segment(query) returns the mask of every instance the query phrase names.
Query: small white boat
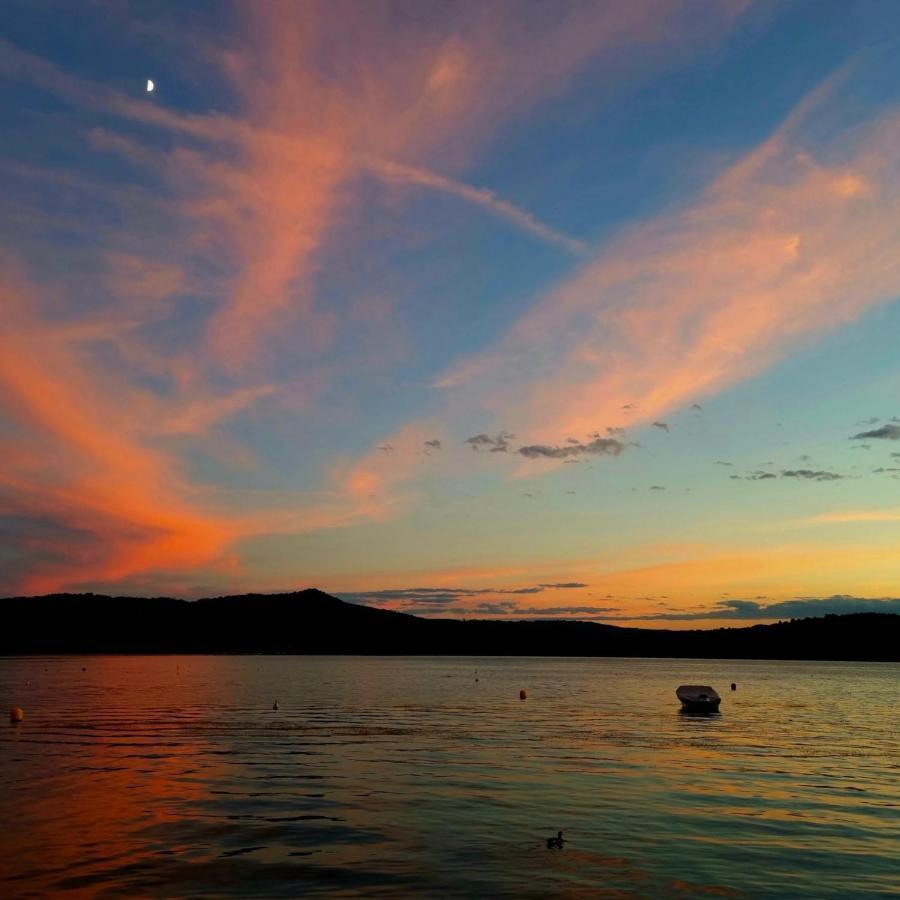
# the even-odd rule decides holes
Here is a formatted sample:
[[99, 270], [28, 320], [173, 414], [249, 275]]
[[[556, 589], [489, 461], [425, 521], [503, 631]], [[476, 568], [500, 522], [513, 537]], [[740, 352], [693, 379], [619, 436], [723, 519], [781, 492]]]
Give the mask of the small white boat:
[[689, 712], [705, 712], [709, 713], [718, 711], [721, 699], [717, 692], [711, 686], [697, 685], [682, 685], [677, 688], [676, 694], [682, 705], [683, 710]]

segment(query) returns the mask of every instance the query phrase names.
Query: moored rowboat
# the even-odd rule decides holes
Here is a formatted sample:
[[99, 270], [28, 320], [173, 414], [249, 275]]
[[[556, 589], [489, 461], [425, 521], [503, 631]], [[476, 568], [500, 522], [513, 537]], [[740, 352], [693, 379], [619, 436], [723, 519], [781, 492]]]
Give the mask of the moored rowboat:
[[677, 688], [676, 694], [682, 705], [683, 711], [696, 712], [717, 712], [721, 699], [717, 692], [710, 686], [698, 685], [682, 685]]

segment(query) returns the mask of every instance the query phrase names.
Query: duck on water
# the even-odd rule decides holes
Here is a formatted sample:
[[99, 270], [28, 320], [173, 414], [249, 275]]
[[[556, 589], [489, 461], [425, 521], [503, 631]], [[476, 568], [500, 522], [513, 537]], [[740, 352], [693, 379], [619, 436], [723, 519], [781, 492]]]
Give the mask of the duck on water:
[[683, 711], [697, 713], [713, 713], [718, 712], [721, 699], [717, 692], [712, 687], [704, 685], [682, 685], [677, 688], [676, 695], [681, 702]]
[[557, 836], [548, 838], [546, 840], [547, 849], [555, 850], [558, 849], [562, 850], [565, 842], [562, 831], [558, 831]]

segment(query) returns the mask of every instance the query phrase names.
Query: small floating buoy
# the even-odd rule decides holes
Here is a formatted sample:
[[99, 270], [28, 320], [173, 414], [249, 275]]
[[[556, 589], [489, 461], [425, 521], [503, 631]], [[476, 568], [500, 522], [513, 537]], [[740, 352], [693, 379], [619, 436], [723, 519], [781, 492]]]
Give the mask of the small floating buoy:
[[732, 691], [736, 691], [737, 687], [736, 683], [731, 683], [731, 689]]
[[522, 700], [526, 700], [527, 698], [527, 692], [525, 689], [521, 689], [519, 693], [519, 699]]
[[273, 704], [272, 710], [276, 711], [279, 709], [279, 705], [277, 701]]
[[10, 710], [10, 723], [15, 724], [21, 723], [24, 719], [24, 710], [20, 707], [12, 707]]

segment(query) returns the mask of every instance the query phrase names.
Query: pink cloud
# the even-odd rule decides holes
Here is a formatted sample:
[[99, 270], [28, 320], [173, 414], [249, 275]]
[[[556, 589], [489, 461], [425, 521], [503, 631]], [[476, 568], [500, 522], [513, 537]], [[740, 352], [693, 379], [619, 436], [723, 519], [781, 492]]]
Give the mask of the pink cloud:
[[[87, 128], [84, 141], [97, 153], [113, 153], [158, 179], [159, 192], [30, 167], [28, 176], [112, 201], [120, 217], [94, 232], [98, 250], [85, 264], [87, 281], [44, 273], [41, 285], [3, 261], [2, 408], [12, 424], [0, 439], [7, 463], [0, 477], [5, 511], [34, 525], [21, 539], [20, 589], [47, 590], [79, 583], [180, 577], [183, 572], [208, 568], [234, 576], [235, 546], [252, 536], [336, 527], [390, 516], [409, 500], [407, 461], [372, 454], [337, 466], [320, 492], [287, 509], [262, 492], [249, 491], [240, 498], [192, 480], [176, 442], [210, 440], [216, 453], [252, 467], [256, 460], [216, 436], [220, 424], [286, 392], [270, 373], [269, 359], [290, 339], [316, 360], [346, 325], [337, 311], [323, 305], [315, 291], [319, 252], [334, 239], [365, 157], [379, 158], [408, 182], [454, 193], [539, 236], [578, 250], [581, 246], [490, 191], [434, 171], [456, 173], [491, 140], [501, 122], [549, 99], [594, 60], [624, 60], [639, 46], [645, 71], [660, 65], [685, 46], [727, 31], [746, 3], [708, 0], [708, 26], [695, 35], [687, 24], [692, 3], [640, 0], [627, 4], [576, 6], [562, 13], [548, 6], [532, 21], [509, 4], [450, 7], [433, 21], [397, 21], [382, 4], [266, 3], [240, 7], [246, 19], [228, 51], [207, 50], [222, 63], [238, 98], [233, 113], [187, 114], [92, 83], [2, 41], [0, 73], [52, 94], [73, 109], [104, 115], [104, 128]], [[80, 234], [86, 226], [76, 213], [35, 208], [16, 212], [37, 231], [60, 225]], [[190, 302], [205, 311], [197, 336], [184, 335], [178, 315]], [[419, 447], [436, 432], [410, 427], [395, 437], [398, 447]], [[134, 125], [166, 140], [137, 140]], [[167, 338], [153, 337], [153, 327], [174, 326]]]
[[[900, 293], [900, 262], [892, 249], [900, 237], [900, 193], [893, 150], [900, 131], [900, 116], [892, 111], [816, 158], [805, 147], [800, 133], [803, 117], [793, 116], [774, 137], [714, 181], [694, 205], [646, 224], [607, 245], [598, 256], [544, 297], [497, 346], [449, 371], [439, 384], [454, 389], [455, 403], [465, 405], [474, 391], [500, 423], [533, 440], [558, 441], [561, 435], [589, 433], [608, 425], [651, 423], [667, 412], [723, 390], [770, 367], [799, 345], [855, 319]], [[627, 424], [621, 411], [626, 402], [631, 410]]]

